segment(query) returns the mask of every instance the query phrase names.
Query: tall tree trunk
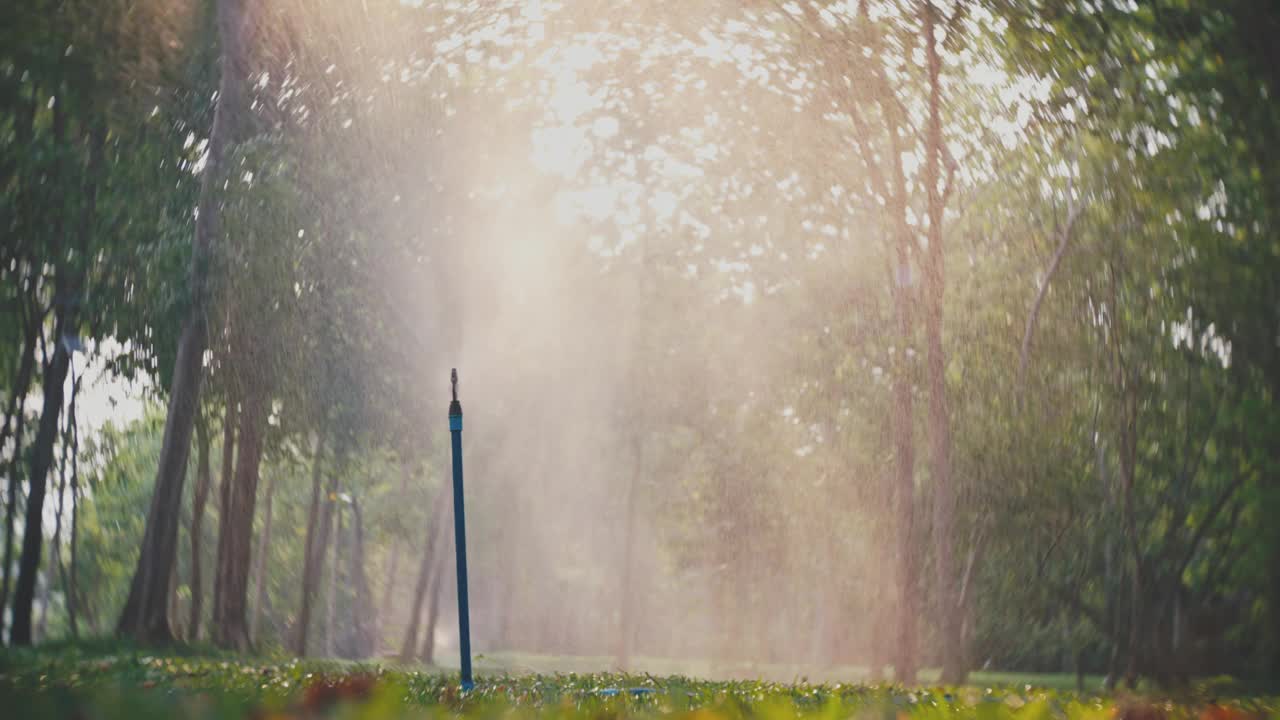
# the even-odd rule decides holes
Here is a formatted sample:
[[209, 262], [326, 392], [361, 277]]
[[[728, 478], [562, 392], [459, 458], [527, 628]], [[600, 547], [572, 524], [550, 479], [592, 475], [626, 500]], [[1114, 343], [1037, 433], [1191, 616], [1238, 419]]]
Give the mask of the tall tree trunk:
[[963, 672], [962, 662], [960, 605], [957, 601], [954, 562], [954, 520], [955, 502], [951, 463], [951, 433], [946, 392], [946, 358], [942, 335], [945, 287], [945, 268], [943, 226], [946, 201], [942, 172], [944, 148], [941, 126], [941, 62], [936, 35], [937, 9], [930, 0], [923, 7], [923, 23], [929, 88], [924, 177], [927, 192], [928, 240], [924, 275], [926, 307], [925, 320], [929, 398], [930, 471], [934, 487], [934, 519], [936, 590], [942, 649], [942, 683], [947, 684], [958, 682]]
[[3, 579], [0, 585], [0, 628], [2, 628], [11, 588], [15, 523], [21, 486], [21, 463], [23, 438], [25, 427], [25, 398], [29, 388], [34, 361], [35, 337], [33, 333], [31, 343], [24, 351], [23, 362], [26, 369], [25, 377], [20, 368], [19, 383], [15, 384], [14, 397], [16, 417], [14, 425], [14, 447], [13, 454], [8, 463], [8, 481], [5, 512], [5, 532], [3, 558]]
[[62, 584], [70, 634], [74, 638], [78, 636], [75, 617], [74, 588], [67, 567], [63, 562], [62, 547], [62, 532], [68, 486], [68, 471], [70, 465], [72, 474], [71, 485], [73, 519], [75, 510], [74, 498], [76, 483], [74, 471], [75, 457], [75, 421], [76, 397], [79, 385], [74, 373], [74, 358], [72, 358], [71, 377], [71, 394], [62, 443], [62, 454], [59, 466], [59, 482], [54, 532], [50, 555], [50, 572], [46, 582], [39, 626], [39, 636], [45, 637], [50, 594], [55, 575]]
[[240, 410], [233, 382], [227, 389], [226, 410], [224, 415], [222, 456], [220, 470], [220, 482], [218, 496], [218, 523], [217, 544], [215, 550], [214, 580], [212, 597], [213, 603], [211, 619], [220, 618], [222, 613], [223, 588], [227, 581], [224, 572], [225, 568], [217, 559], [227, 555], [228, 551], [226, 545], [230, 537], [229, 525], [232, 521], [231, 499], [234, 481], [237, 433]]
[[[1052, 281], [1065, 256], [1072, 238], [1074, 226], [1083, 211], [1083, 205], [1075, 200], [1074, 177], [1074, 170], [1070, 170], [1067, 181], [1066, 196], [1066, 218], [1057, 231], [1057, 245], [1038, 287], [1037, 292], [1025, 323], [1023, 336], [1020, 347], [1018, 371], [1015, 387], [1015, 397], [1020, 409], [1023, 402], [1023, 392], [1033, 338], [1041, 311]], [[1076, 153], [1072, 153], [1068, 163], [1073, 166]]]
[[[299, 614], [295, 631], [294, 653], [300, 656], [306, 656], [311, 612], [314, 596], [317, 589], [319, 571], [322, 565], [319, 549], [324, 546], [319, 527], [322, 501], [327, 512], [328, 504], [326, 495], [323, 499], [321, 493], [323, 458], [327, 433], [323, 427], [317, 435], [313, 456], [312, 479], [312, 493], [308, 516], [308, 523], [304, 549], [304, 555]], [[336, 482], [336, 474], [332, 474], [330, 482]]]
[[[375, 621], [374, 638], [383, 638], [382, 630], [390, 619], [395, 586], [400, 571], [399, 564], [400, 546], [393, 538], [388, 564], [387, 575], [383, 587], [383, 595]], [[379, 647], [381, 650], [381, 643], [379, 639]]]
[[177, 547], [178, 520], [195, 416], [198, 411], [203, 372], [202, 362], [207, 343], [207, 306], [208, 268], [219, 229], [219, 199], [225, 154], [231, 142], [247, 72], [246, 36], [248, 32], [243, 0], [218, 0], [217, 17], [222, 73], [209, 141], [207, 163], [203, 173], [189, 279], [191, 299], [178, 344], [156, 481], [138, 561], [117, 631], [144, 643], [169, 643], [172, 639], [165, 600]]
[[446, 565], [443, 553], [437, 553], [436, 561], [432, 563], [430, 584], [428, 592], [428, 601], [427, 618], [419, 661], [428, 666], [434, 664], [434, 654], [436, 630], [440, 606], [440, 593]]
[[[10, 641], [12, 645], [27, 646], [32, 645], [32, 612], [39, 570], [43, 538], [42, 525], [47, 479], [52, 463], [59, 416], [63, 402], [64, 386], [70, 362], [69, 352], [63, 342], [56, 340], [54, 354], [45, 372], [42, 384], [43, 408], [31, 458], [22, 548], [12, 613], [13, 617]], [[57, 312], [54, 337], [59, 339], [69, 328], [69, 310], [63, 306]]]
[[977, 574], [980, 570], [985, 548], [985, 532], [979, 531], [971, 544], [967, 558], [965, 570], [962, 576], [957, 601], [960, 617], [960, 647], [962, 654], [960, 665], [960, 676], [954, 680], [955, 684], [963, 684], [967, 682], [973, 660], [970, 651], [973, 628], [973, 600], [976, 593]]
[[[387, 575], [383, 588], [383, 595], [378, 616], [379, 627], [390, 618], [392, 601], [394, 594], [394, 587], [398, 578], [399, 565], [400, 544], [396, 542], [396, 538], [392, 538]], [[407, 497], [409, 477], [409, 471], [407, 466], [402, 468], [400, 487], [400, 498]], [[380, 636], [380, 632], [375, 634]]]
[[263, 452], [263, 440], [269, 409], [269, 394], [264, 387], [246, 388], [239, 420], [235, 478], [231, 488], [228, 508], [230, 521], [226, 523], [227, 539], [219, 544], [218, 573], [224, 580], [216, 598], [216, 609], [221, 612], [214, 620], [214, 639], [221, 647], [243, 651], [250, 649], [252, 643], [247, 620], [247, 604], [253, 524], [260, 465]]
[[[22, 447], [25, 424], [25, 402], [34, 373], [35, 353], [43, 324], [44, 315], [39, 309], [36, 280], [39, 264], [35, 262], [28, 262], [29, 268], [24, 281], [24, 298], [19, 312], [23, 335], [22, 351], [8, 401], [3, 425], [0, 429], [0, 449], [6, 446], [11, 432], [14, 439], [13, 454], [5, 465], [8, 479], [5, 507], [5, 526], [2, 577], [0, 581], [0, 636], [3, 635], [5, 617], [11, 588], [15, 521], [20, 490]], [[31, 83], [29, 100], [15, 122], [15, 147], [26, 147], [31, 142], [39, 93], [37, 83]]]
[[[1119, 579], [1117, 575], [1113, 522], [1102, 522], [1100, 530], [1102, 535], [1104, 607], [1106, 627], [1103, 632], [1109, 645], [1105, 686], [1107, 691], [1113, 690], [1118, 674], [1119, 651], [1118, 630], [1120, 626]], [[1113, 508], [1116, 504], [1115, 489], [1108, 470], [1105, 450], [1096, 423], [1092, 437], [1095, 467], [1105, 508]]]
[[[66, 248], [62, 245], [64, 226], [61, 216], [54, 219], [52, 255], [55, 261], [54, 278], [54, 299], [53, 356], [42, 361], [43, 406], [31, 457], [22, 547], [12, 612], [11, 645], [28, 646], [32, 644], [32, 613], [43, 540], [43, 507], [49, 470], [52, 466], [54, 448], [64, 396], [64, 385], [70, 365], [70, 350], [61, 338], [76, 327], [76, 310], [81, 290], [80, 278], [74, 278], [65, 261]], [[68, 129], [63, 103], [56, 103], [53, 109], [51, 135], [54, 145], [61, 145]], [[81, 227], [82, 251], [87, 245], [91, 226], [87, 217]]]
[[179, 616], [178, 609], [178, 595], [179, 579], [178, 556], [175, 552], [174, 557], [174, 566], [171, 570], [169, 582], [167, 615], [175, 638], [182, 636], [182, 631], [176, 622]]
[[337, 596], [339, 585], [338, 579], [341, 569], [341, 561], [342, 516], [340, 506], [335, 502], [333, 506], [333, 515], [334, 526], [332, 548], [332, 562], [330, 576], [329, 591], [327, 595], [325, 635], [325, 649], [327, 657], [335, 657], [337, 646], [335, 637]]
[[392, 601], [394, 595], [395, 583], [398, 578], [400, 546], [393, 537], [388, 563], [387, 575], [383, 587], [383, 596], [379, 606], [378, 620], [380, 624], [384, 622], [390, 617]]
[[[313, 585], [308, 594], [314, 600], [320, 589], [326, 563], [326, 558], [334, 531], [335, 516], [338, 511], [337, 502], [338, 489], [340, 485], [339, 471], [342, 466], [341, 448], [335, 448], [334, 464], [322, 505], [317, 541], [313, 549], [313, 557], [315, 564], [315, 571], [312, 578]], [[336, 574], [338, 568], [334, 567], [330, 570]]]
[[[1266, 609], [1264, 617], [1271, 641], [1263, 644], [1264, 659], [1263, 672], [1268, 673], [1263, 677], [1280, 678], [1280, 563], [1272, 562], [1266, 574], [1268, 582], [1267, 586]], [[1273, 488], [1280, 487], [1280, 473], [1275, 469], [1280, 468], [1280, 443], [1271, 442], [1269, 449], [1271, 470], [1264, 476], [1264, 482]], [[1267, 547], [1277, 547], [1277, 541], [1280, 541], [1280, 527], [1271, 522]], [[1272, 502], [1263, 505], [1273, 518], [1280, 496], [1272, 495]]]
[[[64, 439], [62, 463], [59, 472], [60, 482], [53, 558], [62, 580], [71, 636], [75, 637], [79, 633], [75, 621], [73, 586], [63, 565], [62, 557], [61, 529], [65, 500], [67, 463], [70, 450], [73, 479], [72, 492], [75, 493], [75, 477], [78, 447], [76, 421], [76, 401], [79, 385], [75, 372], [73, 351], [67, 347], [67, 365], [71, 380], [71, 393]], [[88, 155], [83, 186], [84, 202], [78, 235], [78, 252], [87, 253], [92, 242], [96, 219], [98, 184], [104, 162], [104, 151], [106, 140], [106, 125], [99, 119], [90, 129], [87, 137]], [[84, 290], [84, 270], [78, 270], [72, 284], [71, 314], [77, 313]], [[75, 334], [75, 321], [68, 325], [69, 333]], [[59, 346], [65, 343], [64, 336], [58, 338]]]
[[198, 415], [195, 422], [195, 431], [197, 439], [197, 459], [196, 486], [194, 491], [190, 537], [190, 586], [191, 600], [187, 625], [187, 642], [195, 642], [199, 640], [204, 596], [202, 570], [202, 557], [203, 521], [211, 484], [210, 449], [210, 441], [208, 425], [203, 415]]
[[103, 634], [95, 608], [91, 597], [87, 596], [79, 582], [77, 580], [76, 611], [78, 624], [86, 629], [86, 635], [90, 637], [96, 637]]
[[353, 536], [349, 558], [348, 582], [353, 585], [354, 595], [352, 606], [352, 625], [354, 638], [350, 654], [354, 658], [368, 658], [372, 652], [373, 632], [370, 624], [373, 609], [371, 604], [368, 580], [365, 570], [365, 554], [363, 520], [358, 499], [353, 497], [351, 504]]
[[[897, 230], [896, 257], [898, 270], [894, 288], [898, 335], [905, 351], [895, 353], [895, 368], [892, 385], [893, 404], [890, 417], [894, 444], [896, 542], [898, 565], [896, 575], [898, 600], [897, 635], [895, 645], [894, 669], [896, 679], [902, 684], [914, 684], [916, 673], [918, 554], [915, 542], [914, 492], [915, 488], [914, 403], [908, 348], [914, 343], [914, 324], [909, 252], [911, 240], [908, 228], [903, 224]], [[905, 212], [905, 183], [898, 168], [899, 210]]]
[[409, 623], [400, 654], [400, 661], [409, 662], [414, 657], [422, 610], [422, 605], [431, 573], [432, 564], [444, 530], [447, 506], [447, 489], [443, 487], [437, 491], [433, 500], [430, 524], [427, 530], [427, 536], [415, 585], [409, 616]]
[[[61, 584], [69, 608], [70, 600], [67, 594], [69, 583], [65, 567], [62, 561], [62, 533], [68, 483], [67, 475], [69, 463], [70, 441], [71, 428], [70, 423], [72, 416], [68, 410], [67, 421], [64, 425], [61, 444], [61, 456], [58, 467], [58, 484], [56, 501], [54, 533], [51, 540], [49, 558], [49, 569], [44, 586], [38, 634], [42, 639], [47, 637], [47, 621], [54, 582], [56, 578]], [[75, 385], [73, 366], [70, 371], [72, 385], [71, 406], [74, 407]]]
[[623, 561], [621, 570], [620, 599], [620, 613], [616, 657], [617, 668], [622, 671], [626, 671], [630, 665], [635, 622], [634, 560], [638, 486], [641, 481], [643, 470], [643, 451], [642, 442], [636, 440], [633, 455], [637, 465], [630, 477], [625, 498], [625, 515]]
[[50, 543], [48, 558], [48, 565], [43, 582], [40, 587], [40, 612], [35, 637], [38, 642], [42, 642], [48, 638], [48, 620], [55, 580], [65, 581], [61, 560], [62, 519], [65, 507], [67, 453], [66, 430], [64, 427], [61, 445], [63, 455], [58, 463], [58, 482], [54, 518], [54, 530]]
[[6, 447], [11, 431], [14, 439], [14, 451], [6, 465], [8, 479], [6, 497], [2, 578], [0, 582], [0, 631], [3, 630], [5, 611], [8, 606], [11, 583], [15, 522], [20, 490], [22, 444], [25, 427], [25, 402], [34, 372], [36, 350], [41, 322], [40, 314], [34, 308], [23, 312], [24, 334], [22, 353], [9, 399], [3, 427], [0, 431], [0, 448]]
[[1272, 563], [1269, 573], [1269, 590], [1270, 596], [1267, 608], [1267, 612], [1269, 623], [1275, 633], [1271, 637], [1267, 659], [1269, 677], [1275, 678], [1280, 676], [1280, 640], [1275, 639], [1280, 636], [1280, 570], [1279, 563]]
[[47, 556], [47, 566], [44, 572], [43, 580], [38, 587], [38, 598], [39, 612], [33, 636], [33, 643], [41, 643], [47, 640], [48, 636], [47, 631], [49, 610], [51, 603], [54, 582], [57, 575], [56, 565], [57, 561], [56, 552], [50, 552]]
[[264, 612], [268, 597], [266, 577], [272, 530], [273, 495], [277, 480], [273, 477], [268, 483], [265, 500], [264, 513], [264, 521], [258, 544], [254, 582], [256, 596], [250, 626], [250, 635], [255, 638], [259, 637], [258, 630], [261, 625], [261, 617]]
[[71, 480], [70, 484], [71, 500], [71, 522], [69, 546], [70, 562], [68, 571], [66, 604], [71, 638], [78, 638], [78, 575], [77, 568], [79, 487], [78, 476], [78, 427], [76, 423], [76, 399], [78, 395], [79, 381], [73, 377], [72, 384], [72, 392], [68, 420], [71, 427]]

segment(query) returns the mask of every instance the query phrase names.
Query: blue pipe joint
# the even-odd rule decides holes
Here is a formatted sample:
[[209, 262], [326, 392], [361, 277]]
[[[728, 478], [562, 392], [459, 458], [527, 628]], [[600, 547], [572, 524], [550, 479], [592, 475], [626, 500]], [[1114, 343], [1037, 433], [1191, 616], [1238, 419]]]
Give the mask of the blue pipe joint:
[[452, 410], [449, 416], [449, 428], [451, 432], [460, 432], [463, 428], [463, 418], [459, 408], [458, 414], [453, 414]]

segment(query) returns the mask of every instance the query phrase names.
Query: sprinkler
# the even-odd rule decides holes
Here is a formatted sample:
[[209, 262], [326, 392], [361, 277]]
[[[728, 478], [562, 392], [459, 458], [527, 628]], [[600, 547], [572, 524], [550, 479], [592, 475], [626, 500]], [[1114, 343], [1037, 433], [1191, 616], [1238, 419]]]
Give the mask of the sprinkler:
[[462, 690], [468, 691], [473, 688], [470, 647], [469, 610], [465, 537], [465, 523], [463, 485], [462, 440], [463, 415], [458, 396], [458, 377], [456, 368], [451, 371], [452, 400], [449, 407], [449, 425], [451, 435], [456, 559], [457, 575], [459, 634], [461, 660], [460, 670]]

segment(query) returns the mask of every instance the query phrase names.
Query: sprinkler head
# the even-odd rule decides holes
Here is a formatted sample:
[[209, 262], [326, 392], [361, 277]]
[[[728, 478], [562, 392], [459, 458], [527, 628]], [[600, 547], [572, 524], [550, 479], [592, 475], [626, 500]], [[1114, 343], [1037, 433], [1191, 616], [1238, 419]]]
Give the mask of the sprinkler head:
[[458, 399], [457, 386], [458, 380], [456, 368], [451, 371], [452, 400], [449, 407], [450, 426], [452, 430], [461, 430], [462, 409]]

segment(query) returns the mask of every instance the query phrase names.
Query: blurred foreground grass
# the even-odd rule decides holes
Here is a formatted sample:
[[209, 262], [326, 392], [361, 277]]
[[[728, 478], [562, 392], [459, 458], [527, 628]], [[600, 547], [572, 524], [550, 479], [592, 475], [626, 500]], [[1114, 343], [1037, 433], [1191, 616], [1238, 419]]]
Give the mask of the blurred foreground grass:
[[[990, 675], [1006, 682], [953, 688], [903, 688], [889, 685], [784, 683], [756, 680], [698, 680], [680, 675], [631, 675], [579, 672], [511, 674], [490, 669], [479, 672], [475, 690], [460, 694], [455, 674], [412, 667], [274, 658], [247, 658], [219, 653], [207, 648], [180, 648], [161, 654], [113, 645], [57, 648], [53, 650], [0, 652], [0, 718], [122, 718], [297, 719], [308, 718], [520, 720], [618, 720], [622, 718], [696, 720], [896, 720], [956, 718], [1038, 720], [1162, 720], [1166, 719], [1235, 720], [1280, 716], [1280, 699], [1263, 697], [1210, 698], [1211, 688], [1174, 697], [1117, 697], [1045, 687], [1037, 678], [1061, 682], [1061, 676]], [[479, 666], [496, 664], [494, 658], [485, 658]]]

